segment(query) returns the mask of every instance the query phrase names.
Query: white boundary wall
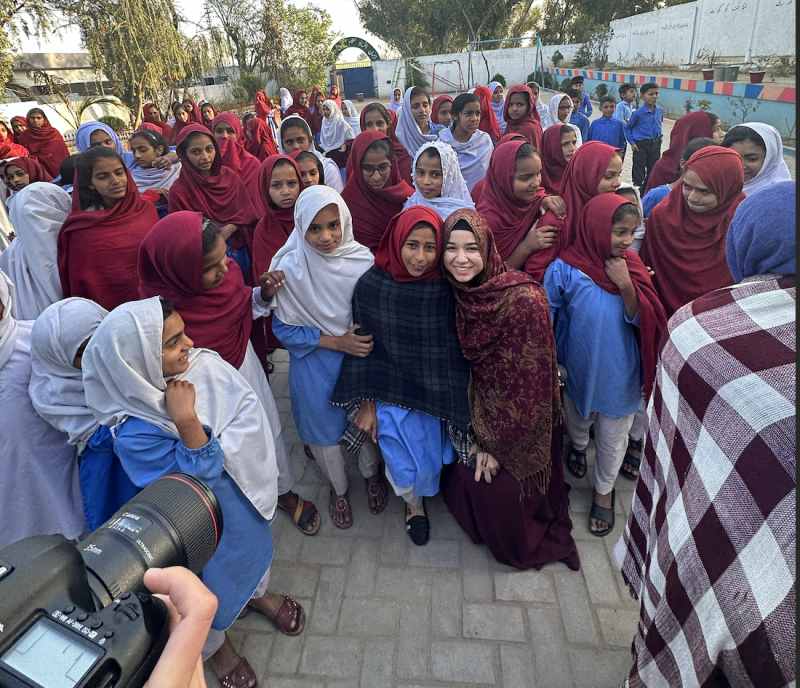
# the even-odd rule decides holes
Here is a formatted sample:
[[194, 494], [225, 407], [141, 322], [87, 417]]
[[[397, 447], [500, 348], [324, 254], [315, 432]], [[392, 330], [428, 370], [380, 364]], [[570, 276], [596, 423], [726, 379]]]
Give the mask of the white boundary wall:
[[695, 63], [699, 50], [715, 52], [722, 58], [749, 58], [753, 55], [795, 55], [796, 31], [795, 5], [793, 0], [697, 0], [693, 2], [625, 18], [611, 22], [613, 33], [609, 46], [609, 61], [624, 65], [634, 62], [637, 56], [671, 64]]

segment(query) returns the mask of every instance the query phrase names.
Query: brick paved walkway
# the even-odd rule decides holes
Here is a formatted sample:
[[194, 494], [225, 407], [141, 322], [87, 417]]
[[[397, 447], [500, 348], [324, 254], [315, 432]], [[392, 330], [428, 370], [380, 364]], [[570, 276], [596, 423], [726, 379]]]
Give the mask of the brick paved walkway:
[[[388, 509], [376, 517], [368, 512], [364, 487], [353, 456], [349, 465], [355, 526], [345, 532], [332, 527], [326, 508], [328, 488], [318, 466], [306, 458], [290, 412], [287, 353], [280, 350], [274, 355], [276, 368], [272, 383], [297, 478], [296, 491], [320, 507], [324, 517], [320, 532], [312, 537], [301, 534], [282, 511], [271, 528], [277, 544], [269, 590], [295, 596], [307, 612], [306, 629], [297, 638], [279, 634], [265, 617], [253, 612], [233, 626], [230, 634], [236, 647], [252, 664], [263, 688], [422, 688], [493, 685], [508, 688], [617, 688], [630, 666], [630, 647], [639, 614], [612, 562], [611, 551], [621, 531], [633, 495], [633, 483], [619, 479], [615, 535], [599, 539], [588, 533], [587, 522], [591, 499], [591, 469], [593, 442], [589, 448], [590, 471], [583, 480], [571, 480], [570, 507], [582, 570], [574, 573], [561, 563], [549, 564], [541, 571], [521, 571], [497, 563], [484, 546], [474, 546], [455, 521], [440, 497], [426, 500], [431, 522], [431, 541], [423, 548], [413, 545], [404, 530], [403, 500], [392, 495]], [[208, 669], [209, 687], [218, 685]]]

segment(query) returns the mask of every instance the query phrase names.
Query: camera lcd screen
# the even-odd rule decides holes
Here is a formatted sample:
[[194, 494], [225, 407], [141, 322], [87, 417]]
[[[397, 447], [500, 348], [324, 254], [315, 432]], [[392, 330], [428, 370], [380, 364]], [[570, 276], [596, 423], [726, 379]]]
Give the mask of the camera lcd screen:
[[103, 654], [101, 650], [79, 640], [69, 631], [60, 627], [46, 619], [39, 619], [0, 659], [0, 663], [42, 686], [49, 688], [73, 688]]

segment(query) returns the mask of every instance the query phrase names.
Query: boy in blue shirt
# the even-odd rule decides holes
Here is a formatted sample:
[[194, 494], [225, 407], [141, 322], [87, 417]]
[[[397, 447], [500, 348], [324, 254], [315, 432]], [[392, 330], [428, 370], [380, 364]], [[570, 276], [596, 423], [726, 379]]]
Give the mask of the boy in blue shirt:
[[607, 95], [602, 98], [600, 102], [601, 117], [595, 120], [590, 124], [589, 135], [589, 140], [594, 140], [601, 141], [622, 150], [623, 159], [627, 145], [625, 135], [623, 122], [614, 118], [615, 111], [617, 106], [616, 101], [613, 96]]
[[571, 87], [580, 93], [580, 105], [575, 107], [575, 111], [585, 116], [587, 119], [591, 117], [592, 111], [592, 105], [588, 94], [583, 92], [584, 84], [584, 76], [576, 76], [571, 79]]
[[576, 89], [572, 88], [567, 90], [566, 94], [571, 98], [573, 105], [573, 112], [570, 118], [569, 123], [577, 126], [581, 133], [582, 142], [589, 140], [590, 128], [590, 123], [588, 118], [579, 111], [581, 100], [582, 93]]
[[644, 104], [632, 114], [628, 122], [626, 137], [633, 151], [633, 182], [643, 194], [651, 170], [661, 154], [663, 114], [663, 108], [657, 105], [659, 94], [658, 85], [654, 82], [649, 82], [642, 85], [640, 91]]
[[633, 109], [631, 103], [636, 99], [637, 93], [637, 88], [635, 84], [626, 83], [619, 87], [620, 101], [617, 105], [613, 117], [617, 120], [622, 121], [625, 128], [627, 128], [627, 124], [633, 113]]

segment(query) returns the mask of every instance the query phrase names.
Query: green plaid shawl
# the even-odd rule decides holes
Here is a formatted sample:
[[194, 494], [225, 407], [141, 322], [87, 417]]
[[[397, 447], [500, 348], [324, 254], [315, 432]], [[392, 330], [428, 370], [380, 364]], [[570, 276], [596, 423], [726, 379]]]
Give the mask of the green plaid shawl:
[[372, 267], [357, 283], [353, 299], [353, 322], [362, 325], [357, 334], [373, 334], [375, 346], [365, 359], [346, 354], [337, 384], [331, 398], [332, 404], [343, 405], [358, 399], [373, 399], [422, 412], [451, 423], [460, 431], [466, 432], [470, 421], [468, 400], [469, 366], [462, 352], [455, 325], [455, 301], [450, 284], [445, 279], [427, 280], [399, 283], [389, 274]]

